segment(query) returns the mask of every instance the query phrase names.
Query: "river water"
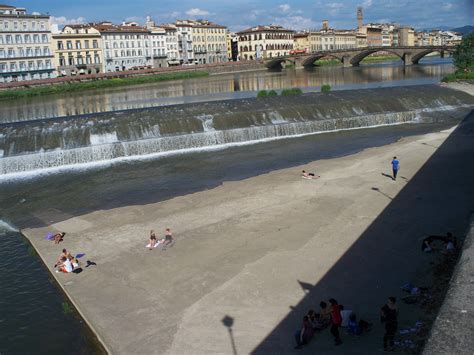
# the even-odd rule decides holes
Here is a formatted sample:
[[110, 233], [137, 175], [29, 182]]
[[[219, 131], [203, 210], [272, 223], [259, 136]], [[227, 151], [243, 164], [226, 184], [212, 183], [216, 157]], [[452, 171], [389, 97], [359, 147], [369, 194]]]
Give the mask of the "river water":
[[[318, 134], [219, 149], [189, 151], [185, 154], [166, 155], [156, 159], [138, 159], [58, 172], [48, 170], [24, 177], [0, 180], [0, 287], [0, 354], [37, 353], [92, 353], [101, 351], [79, 319], [62, 304], [67, 301], [55, 286], [41, 262], [21, 236], [4, 222], [20, 227], [42, 225], [45, 221], [39, 217], [45, 211], [51, 211], [48, 222], [86, 213], [98, 209], [107, 209], [119, 206], [150, 203], [217, 186], [224, 181], [243, 179], [277, 169], [292, 167], [316, 160], [351, 154], [369, 147], [384, 145], [406, 136], [441, 130], [453, 126], [457, 121], [449, 118], [421, 124], [409, 124]], [[424, 84], [437, 82], [444, 75], [452, 71], [450, 60], [432, 58], [424, 61], [422, 65], [405, 68], [398, 63], [372, 65], [355, 68], [317, 68], [312, 71], [296, 70], [277, 72], [257, 72], [212, 76], [205, 78], [86, 93], [78, 97], [66, 95], [30, 99], [0, 104], [0, 119], [2, 123], [71, 115], [164, 105], [255, 96], [255, 92], [262, 89], [281, 89], [287, 87], [299, 87], [306, 91], [316, 90], [320, 85], [329, 83], [334, 89]]]

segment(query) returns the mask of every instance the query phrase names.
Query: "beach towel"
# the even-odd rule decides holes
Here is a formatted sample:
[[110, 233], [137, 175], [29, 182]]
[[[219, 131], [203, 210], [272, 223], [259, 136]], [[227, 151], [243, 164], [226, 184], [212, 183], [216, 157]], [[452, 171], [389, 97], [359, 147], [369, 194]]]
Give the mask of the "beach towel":
[[55, 233], [51, 232], [48, 232], [46, 236], [45, 237], [46, 240], [53, 240], [54, 238]]

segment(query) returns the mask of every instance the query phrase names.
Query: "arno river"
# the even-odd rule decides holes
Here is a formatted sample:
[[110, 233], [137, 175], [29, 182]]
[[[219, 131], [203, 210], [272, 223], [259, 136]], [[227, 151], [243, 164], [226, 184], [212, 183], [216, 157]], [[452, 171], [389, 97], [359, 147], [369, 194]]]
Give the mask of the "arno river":
[[335, 90], [357, 88], [432, 83], [437, 82], [446, 74], [453, 71], [451, 58], [432, 57], [422, 60], [420, 65], [404, 67], [402, 61], [363, 65], [359, 67], [343, 68], [339, 66], [316, 67], [311, 70], [301, 69], [286, 69], [278, 72], [265, 70], [228, 74], [212, 75], [208, 77], [119, 88], [89, 91], [78, 95], [77, 93], [22, 99], [0, 105], [0, 122], [9, 122], [101, 112], [203, 101], [250, 97], [254, 97], [259, 90], [270, 89], [280, 90], [285, 88], [298, 87], [306, 91], [319, 91], [321, 85], [328, 84]]

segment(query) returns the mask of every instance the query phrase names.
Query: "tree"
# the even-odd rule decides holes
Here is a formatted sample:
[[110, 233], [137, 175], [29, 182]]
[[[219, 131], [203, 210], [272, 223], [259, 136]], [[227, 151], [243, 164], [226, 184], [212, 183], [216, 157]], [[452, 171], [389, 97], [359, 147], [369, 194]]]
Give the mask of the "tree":
[[470, 34], [463, 38], [461, 42], [457, 47], [453, 55], [454, 61], [455, 67], [456, 65], [458, 71], [470, 71], [474, 70], [474, 32], [471, 32]]

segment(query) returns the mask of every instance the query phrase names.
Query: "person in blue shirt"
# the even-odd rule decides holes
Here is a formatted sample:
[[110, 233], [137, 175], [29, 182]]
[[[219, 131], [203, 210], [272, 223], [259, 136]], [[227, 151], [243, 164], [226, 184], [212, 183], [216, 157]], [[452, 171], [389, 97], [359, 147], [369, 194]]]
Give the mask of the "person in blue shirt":
[[393, 176], [393, 180], [396, 180], [397, 175], [399, 168], [399, 161], [398, 161], [396, 156], [394, 156], [392, 162], [391, 161], [392, 166]]

